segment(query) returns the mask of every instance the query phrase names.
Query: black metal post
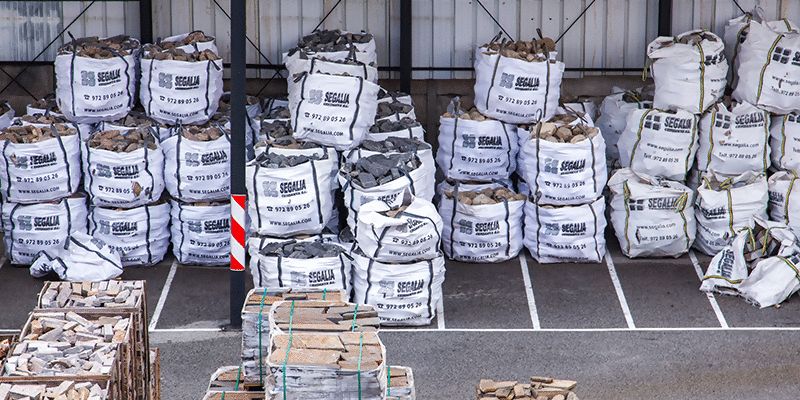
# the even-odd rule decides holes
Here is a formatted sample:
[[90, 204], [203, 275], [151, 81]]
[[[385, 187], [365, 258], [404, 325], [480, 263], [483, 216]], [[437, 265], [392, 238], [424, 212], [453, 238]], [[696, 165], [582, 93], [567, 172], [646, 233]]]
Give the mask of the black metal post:
[[658, 11], [658, 36], [671, 36], [672, 12], [672, 0], [659, 0]]
[[[245, 148], [245, 134], [246, 112], [245, 108], [246, 84], [246, 2], [242, 0], [233, 0], [231, 4], [231, 157], [230, 172], [232, 200], [246, 195], [245, 172], [246, 153]], [[232, 328], [240, 328], [242, 323], [240, 314], [245, 296], [245, 272], [243, 267], [244, 259], [235, 262], [232, 255], [230, 275], [230, 322]], [[236, 238], [232, 237], [232, 249]], [[245, 226], [242, 220], [241, 227]]]
[[412, 64], [412, 0], [401, 0], [400, 7], [400, 81], [401, 79], [400, 87], [402, 91], [411, 94]]
[[153, 43], [153, 35], [152, 12], [152, 0], [139, 0], [140, 30], [140, 37], [141, 43]]

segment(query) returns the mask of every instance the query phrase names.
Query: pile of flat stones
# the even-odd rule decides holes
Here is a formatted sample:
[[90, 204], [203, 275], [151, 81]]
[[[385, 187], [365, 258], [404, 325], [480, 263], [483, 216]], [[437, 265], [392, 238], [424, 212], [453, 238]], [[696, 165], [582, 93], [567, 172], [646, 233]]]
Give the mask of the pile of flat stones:
[[[479, 191], [459, 191], [457, 194], [458, 198], [458, 202], [468, 205], [487, 205], [498, 204], [507, 201], [524, 201], [527, 197], [523, 194], [518, 194], [507, 188], [502, 187], [497, 189], [490, 188], [486, 188]], [[454, 194], [454, 191], [447, 190], [445, 194], [447, 198], [452, 199]]]
[[482, 46], [486, 50], [482, 53], [488, 55], [499, 54], [504, 57], [513, 58], [530, 62], [542, 62], [548, 59], [547, 54], [555, 49], [555, 42], [550, 38], [544, 38], [539, 40], [523, 41], [515, 41], [504, 38], [501, 42], [493, 41]]
[[180, 40], [172, 41], [163, 41], [159, 42], [159, 46], [163, 49], [170, 49], [183, 46], [189, 45], [193, 45], [197, 43], [204, 43], [214, 41], [214, 37], [208, 36], [202, 31], [194, 31], [189, 34], [184, 38]]
[[264, 168], [285, 168], [297, 166], [309, 161], [310, 160], [319, 160], [320, 158], [315, 155], [310, 156], [302, 155], [285, 155], [265, 152], [258, 155], [255, 159], [255, 163]]
[[103, 400], [107, 399], [107, 390], [95, 383], [89, 382], [77, 382], [68, 380], [63, 382], [44, 384], [18, 383], [6, 383], [0, 384], [0, 400]]
[[291, 114], [288, 107], [280, 106], [281, 107], [276, 107], [266, 112], [262, 113], [260, 117], [263, 119], [287, 119], [291, 118]]
[[479, 112], [476, 107], [474, 107], [469, 110], [465, 112], [460, 113], [456, 113], [446, 112], [441, 116], [444, 118], [457, 118], [465, 120], [481, 121], [492, 120], [492, 118], [486, 116]]
[[516, 381], [496, 381], [489, 379], [481, 379], [477, 389], [477, 400], [492, 400], [496, 399], [513, 400], [580, 400], [573, 391], [577, 384], [575, 381], [555, 379], [547, 377], [542, 377], [532, 376], [529, 383], [525, 383]]
[[122, 118], [115, 121], [108, 123], [110, 124], [119, 126], [135, 128], [136, 127], [150, 127], [156, 125], [162, 127], [166, 127], [166, 125], [159, 123], [140, 112], [130, 112], [129, 114]]
[[55, 98], [42, 98], [44, 99], [39, 99], [30, 104], [30, 106], [37, 109], [48, 110], [55, 113], [60, 113], [60, 110], [56, 102]]
[[212, 51], [207, 49], [202, 51], [187, 52], [179, 48], [163, 49], [156, 45], [147, 45], [143, 58], [147, 59], [166, 60], [184, 61], [188, 62], [209, 61], [219, 60], [220, 58], [217, 54]]
[[194, 141], [199, 141], [203, 142], [208, 141], [213, 141], [218, 139], [224, 135], [223, 131], [219, 128], [214, 126], [200, 126], [193, 125], [189, 126], [183, 126], [181, 130], [181, 135], [185, 138]]
[[422, 150], [426, 150], [431, 148], [429, 144], [423, 142], [415, 138], [390, 137], [386, 139], [378, 141], [372, 140], [366, 140], [361, 143], [360, 147], [366, 150], [381, 153], [399, 152], [400, 153], [413, 153]]
[[[329, 369], [335, 371], [365, 372], [375, 370], [384, 362], [380, 341], [376, 332], [343, 332], [335, 334], [319, 334], [305, 333], [293, 334], [290, 348], [289, 334], [277, 334], [273, 336], [271, 341], [273, 347], [269, 357], [269, 363], [275, 365], [281, 365], [285, 364], [289, 367], [311, 367]], [[287, 384], [303, 382], [305, 388], [314, 388], [314, 374], [310, 372], [301, 377], [296, 375], [291, 379], [287, 379]]]
[[391, 102], [382, 102], [377, 104], [376, 119], [386, 118], [395, 114], [406, 114], [412, 111], [413, 107], [410, 105], [395, 100]]
[[284, 301], [276, 304], [271, 312], [270, 322], [282, 331], [288, 331], [291, 323], [292, 332], [344, 332], [348, 331], [371, 332], [377, 331], [380, 324], [377, 311], [370, 305], [357, 305], [353, 303], [343, 302], [309, 300], [298, 303], [292, 308], [292, 301]]
[[283, 146], [288, 146], [297, 141], [291, 137], [292, 133], [293, 133], [289, 122], [282, 120], [277, 120], [270, 122], [262, 122], [261, 127], [261, 135], [274, 139], [273, 144], [279, 140], [277, 139], [282, 139]]
[[148, 127], [140, 127], [128, 131], [110, 130], [103, 131], [92, 134], [88, 143], [89, 147], [115, 152], [132, 152], [147, 147], [152, 150], [157, 150], [156, 140]]
[[421, 126], [421, 124], [416, 120], [409, 117], [404, 117], [399, 120], [384, 120], [377, 123], [372, 126], [369, 131], [371, 133], [379, 133], [394, 132], [408, 129]]
[[399, 153], [387, 155], [379, 154], [361, 158], [354, 163], [347, 163], [342, 167], [341, 172], [348, 177], [353, 182], [363, 188], [370, 188], [385, 184], [405, 176], [412, 171], [420, 167], [421, 163], [417, 157], [412, 153]]
[[286, 258], [301, 259], [326, 258], [336, 257], [345, 250], [338, 245], [316, 241], [308, 242], [300, 242], [293, 240], [271, 243], [264, 246], [260, 251], [261, 255], [288, 257]]
[[409, 96], [409, 94], [398, 90], [394, 91], [388, 91], [382, 88], [381, 88], [378, 93], [378, 97], [377, 95], [378, 100], [381, 100], [388, 97], [391, 98], [395, 99]]
[[374, 37], [368, 33], [344, 33], [338, 30], [323, 30], [315, 32], [309, 35], [303, 36], [298, 42], [298, 48], [308, 51], [317, 52], [327, 52], [344, 51], [349, 50], [349, 43], [369, 43]]
[[65, 308], [82, 307], [105, 308], [132, 308], [136, 306], [144, 294], [143, 281], [116, 281], [112, 280], [93, 283], [87, 282], [78, 283], [64, 282], [51, 282], [40, 298], [40, 308]]
[[599, 133], [599, 129], [584, 124], [570, 125], [565, 125], [559, 126], [559, 123], [551, 122], [541, 122], [531, 126], [532, 140], [537, 138], [552, 142], [561, 143], [569, 143], [573, 144], [581, 142], [588, 139], [596, 137]]
[[76, 39], [65, 44], [59, 48], [59, 54], [70, 54], [74, 52], [81, 57], [87, 57], [97, 59], [107, 59], [119, 56], [127, 56], [140, 45], [138, 41], [126, 35], [117, 35], [117, 36], [101, 39], [95, 36]]
[[63, 136], [73, 135], [77, 133], [75, 129], [63, 124], [52, 125], [55, 129], [55, 135], [51, 127], [21, 126], [12, 126], [0, 132], [0, 140], [6, 140], [18, 144], [22, 143], [27, 144], [36, 143], [55, 138], [56, 135]]
[[28, 114], [20, 116], [18, 120], [31, 124], [57, 124], [70, 123], [67, 119], [62, 116], [53, 114], [40, 114], [38, 113], [30, 115]]

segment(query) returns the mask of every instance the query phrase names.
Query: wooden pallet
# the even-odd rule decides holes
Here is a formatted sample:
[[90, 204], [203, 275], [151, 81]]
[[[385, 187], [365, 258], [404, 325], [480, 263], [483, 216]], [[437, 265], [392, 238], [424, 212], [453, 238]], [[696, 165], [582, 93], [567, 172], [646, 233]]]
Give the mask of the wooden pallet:
[[154, 347], [150, 349], [150, 376], [149, 391], [151, 400], [161, 400], [161, 381], [160, 350]]

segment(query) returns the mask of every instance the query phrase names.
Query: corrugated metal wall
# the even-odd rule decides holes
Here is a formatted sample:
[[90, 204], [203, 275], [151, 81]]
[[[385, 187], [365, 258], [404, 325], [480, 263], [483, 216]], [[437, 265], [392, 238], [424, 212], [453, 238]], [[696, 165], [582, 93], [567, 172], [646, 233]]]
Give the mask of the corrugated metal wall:
[[[643, 66], [646, 45], [657, 35], [657, 0], [598, 0], [564, 37], [557, 48], [568, 67], [609, 68], [638, 68]], [[501, 30], [474, 0], [413, 0], [413, 62], [415, 67], [471, 67], [473, 49]], [[54, 36], [92, 1], [41, 2], [37, 1], [2, 1], [0, 5], [0, 60], [31, 60]], [[300, 36], [310, 32], [338, 0], [247, 0], [248, 14], [247, 27], [249, 37], [272, 62], [281, 63], [280, 54], [290, 48]], [[544, 35], [555, 38], [571, 23], [591, 0], [482, 0], [484, 4], [514, 38], [530, 38], [536, 36], [536, 28], [541, 28]], [[322, 26], [356, 31], [366, 29], [376, 36], [380, 66], [397, 66], [399, 59], [399, 0], [343, 0]], [[230, 59], [230, 22], [220, 8], [229, 11], [230, 0], [206, 0], [153, 0], [155, 34], [160, 37], [199, 29], [216, 35], [223, 58]], [[68, 30], [77, 37], [91, 35], [105, 36], [125, 33], [134, 36], [139, 34], [137, 2], [97, 2]], [[731, 0], [673, 0], [673, 32], [679, 33], [696, 27], [709, 28], [721, 34], [726, 21], [741, 13]], [[768, 18], [786, 17], [800, 21], [800, 0], [761, 0]], [[429, 71], [414, 71], [414, 78], [469, 78], [471, 72]], [[265, 63], [253, 48], [248, 47], [248, 63]], [[756, 0], [739, 0], [743, 8], [751, 9]], [[42, 59], [51, 60], [55, 57], [55, 45]], [[262, 71], [261, 76], [272, 76], [272, 71]]]

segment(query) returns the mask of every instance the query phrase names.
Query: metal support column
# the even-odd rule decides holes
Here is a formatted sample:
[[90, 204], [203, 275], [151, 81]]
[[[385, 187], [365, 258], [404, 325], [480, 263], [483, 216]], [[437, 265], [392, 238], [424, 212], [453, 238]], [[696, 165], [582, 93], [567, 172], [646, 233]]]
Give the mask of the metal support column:
[[658, 36], [671, 36], [672, 12], [672, 0], [659, 0], [658, 11]]
[[229, 274], [230, 278], [230, 324], [232, 328], [240, 328], [242, 323], [240, 314], [245, 296], [245, 288], [244, 215], [244, 206], [246, 197], [245, 170], [246, 155], [245, 146], [245, 134], [246, 112], [245, 108], [246, 72], [246, 1], [231, 1], [231, 158], [230, 162], [231, 206], [232, 215], [231, 226], [231, 261]]
[[407, 93], [411, 94], [412, 64], [412, 0], [401, 0], [400, 7], [400, 90]]
[[141, 43], [153, 43], [153, 35], [152, 12], [152, 0], [139, 0], [140, 33], [140, 37]]

